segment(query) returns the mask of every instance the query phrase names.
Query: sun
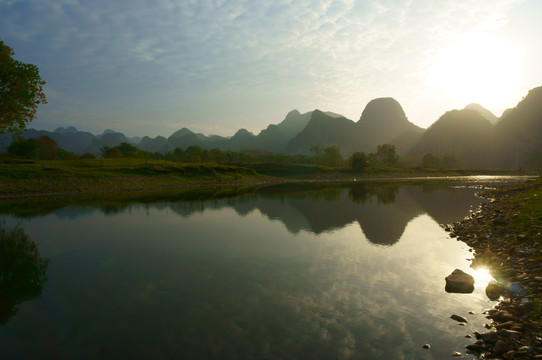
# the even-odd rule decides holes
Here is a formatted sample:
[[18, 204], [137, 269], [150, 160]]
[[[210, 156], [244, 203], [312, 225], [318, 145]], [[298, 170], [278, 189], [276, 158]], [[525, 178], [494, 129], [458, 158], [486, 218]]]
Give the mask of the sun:
[[460, 37], [454, 42], [443, 48], [430, 60], [428, 72], [428, 80], [435, 90], [445, 92], [444, 96], [453, 97], [456, 102], [466, 105], [475, 102], [491, 110], [496, 109], [502, 111], [507, 107], [515, 105], [520, 99], [519, 79], [521, 71], [522, 57], [523, 52], [520, 46], [514, 45], [499, 39], [491, 38], [481, 34], [472, 33]]

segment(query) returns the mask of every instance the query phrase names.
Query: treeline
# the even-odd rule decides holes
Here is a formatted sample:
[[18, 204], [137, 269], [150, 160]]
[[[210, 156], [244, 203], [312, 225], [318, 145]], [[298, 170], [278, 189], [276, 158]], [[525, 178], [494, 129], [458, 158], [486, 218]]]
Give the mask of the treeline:
[[[310, 164], [334, 167], [350, 167], [359, 171], [365, 171], [373, 167], [399, 167], [399, 157], [396, 152], [395, 146], [388, 144], [378, 145], [374, 153], [355, 152], [345, 159], [342, 155], [340, 147], [333, 145], [329, 146], [313, 145], [310, 149], [310, 155], [276, 153], [260, 150], [225, 151], [217, 148], [208, 150], [197, 146], [190, 146], [185, 149], [178, 147], [171, 151], [164, 153], [144, 151], [126, 141], [115, 147], [103, 147], [98, 156], [89, 153], [79, 156], [60, 148], [56, 141], [47, 136], [41, 136], [37, 138], [29, 138], [17, 137], [7, 148], [7, 155], [20, 158], [40, 160], [65, 160], [101, 158], [132, 158], [165, 160], [174, 162], [194, 164], [210, 163], [239, 165], [265, 163], [288, 165]], [[424, 155], [420, 165], [424, 168], [455, 169], [461, 167], [460, 157], [453, 151], [440, 156], [429, 153]]]

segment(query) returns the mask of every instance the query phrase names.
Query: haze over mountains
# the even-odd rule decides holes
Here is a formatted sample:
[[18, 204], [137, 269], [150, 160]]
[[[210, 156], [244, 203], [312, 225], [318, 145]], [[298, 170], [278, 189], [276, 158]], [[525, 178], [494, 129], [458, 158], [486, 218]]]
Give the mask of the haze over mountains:
[[[296, 110], [291, 110], [281, 122], [269, 126], [256, 135], [242, 128], [231, 137], [195, 133], [185, 127], [167, 137], [128, 138], [122, 133], [106, 130], [102, 135], [94, 135], [88, 132], [78, 131], [73, 127], [59, 128], [53, 132], [31, 129], [24, 132], [22, 137], [31, 138], [46, 135], [55, 140], [61, 148], [78, 154], [89, 153], [99, 154], [101, 148], [105, 146], [113, 147], [127, 141], [146, 151], [164, 153], [179, 147], [185, 149], [190, 146], [198, 146], [204, 149], [219, 148], [223, 150], [239, 151], [249, 149], [279, 153], [310, 154], [311, 147], [315, 145], [325, 146], [338, 145], [345, 157], [356, 151], [374, 152], [378, 144], [394, 144], [400, 157], [420, 157], [427, 153], [442, 155], [453, 151], [460, 157], [464, 168], [515, 168], [519, 166], [542, 167], [542, 87], [532, 89], [514, 108], [506, 110], [500, 118], [478, 104], [469, 104], [464, 109], [448, 111], [427, 129], [422, 129], [409, 121], [400, 104], [394, 98], [376, 98], [367, 104], [357, 122], [335, 113], [316, 110], [302, 114]], [[5, 149], [11, 141], [12, 134], [3, 134], [0, 138], [0, 143]]]

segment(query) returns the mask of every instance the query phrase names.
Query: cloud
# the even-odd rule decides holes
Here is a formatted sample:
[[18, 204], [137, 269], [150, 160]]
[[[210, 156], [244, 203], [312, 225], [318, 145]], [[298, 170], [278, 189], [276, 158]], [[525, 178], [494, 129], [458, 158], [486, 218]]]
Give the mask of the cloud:
[[[521, 2], [517, 0], [496, 0], [489, 5], [483, 0], [466, 0], [451, 2], [416, 1], [408, 0], [369, 1], [295, 0], [270, 2], [222, 1], [134, 1], [128, 2], [59, 0], [52, 3], [27, 0], [9, 1], [0, 5], [0, 11], [6, 15], [0, 27], [0, 32], [15, 43], [24, 57], [39, 65], [50, 84], [61, 92], [95, 103], [117, 103], [119, 108], [130, 108], [135, 101], [138, 105], [206, 113], [206, 109], [194, 109], [195, 98], [206, 98], [201, 103], [222, 105], [227, 97], [232, 103], [226, 122], [244, 115], [235, 114], [234, 107], [242, 111], [247, 98], [267, 99], [270, 105], [281, 107], [280, 112], [285, 114], [290, 103], [283, 99], [296, 99], [298, 108], [328, 108], [357, 119], [367, 101], [379, 96], [406, 96], [405, 101], [419, 105], [411, 94], [420, 87], [426, 59], [435, 55], [443, 45], [474, 29], [488, 32], [505, 25], [509, 10]], [[268, 122], [278, 122], [268, 117], [260, 120], [262, 129]], [[202, 114], [199, 121], [211, 122]], [[276, 115], [275, 109], [267, 113]], [[248, 112], [244, 117], [253, 118]]]

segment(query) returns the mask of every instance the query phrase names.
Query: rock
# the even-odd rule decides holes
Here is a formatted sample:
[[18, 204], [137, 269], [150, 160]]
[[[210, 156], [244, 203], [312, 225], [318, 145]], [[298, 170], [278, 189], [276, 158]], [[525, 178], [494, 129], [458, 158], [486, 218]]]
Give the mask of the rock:
[[467, 319], [461, 316], [454, 314], [449, 317], [454, 320], [462, 323], [466, 323], [468, 322]]
[[496, 225], [506, 225], [507, 223], [506, 219], [505, 219], [501, 217], [497, 217], [493, 220], [493, 224]]
[[505, 311], [498, 311], [492, 314], [491, 313], [491, 318], [496, 321], [499, 322], [503, 323], [504, 322], [512, 321], [515, 319], [514, 318], [509, 312]]
[[498, 324], [495, 326], [497, 330], [498, 329], [508, 329], [515, 325], [516, 324], [512, 321], [506, 321], [508, 322]]
[[488, 283], [485, 292], [487, 296], [491, 301], [495, 301], [499, 299], [504, 293], [506, 288], [497, 282], [497, 281], [493, 280]]
[[425, 349], [430, 349], [430, 344], [424, 344], [422, 347]]
[[462, 356], [462, 353], [455, 351], [457, 352], [454, 352], [450, 355], [456, 357]]
[[509, 350], [508, 346], [504, 341], [499, 339], [495, 344], [494, 348], [493, 349], [493, 353], [495, 353], [497, 355], [501, 355], [508, 351]]
[[484, 346], [483, 345], [475, 344], [469, 344], [471, 345], [466, 345], [466, 349], [472, 352], [480, 353], [481, 352], [484, 350]]
[[493, 331], [489, 331], [491, 332], [486, 332], [482, 334], [481, 335], [482, 338], [484, 342], [491, 343], [495, 343], [497, 342], [499, 338], [497, 332]]
[[461, 270], [455, 269], [450, 275], [445, 278], [446, 282], [445, 291], [451, 293], [472, 293], [474, 290], [474, 279], [471, 275], [467, 274]]
[[513, 330], [505, 329], [499, 330], [499, 335], [500, 335], [507, 338], [520, 339], [521, 337], [521, 333], [517, 331]]

